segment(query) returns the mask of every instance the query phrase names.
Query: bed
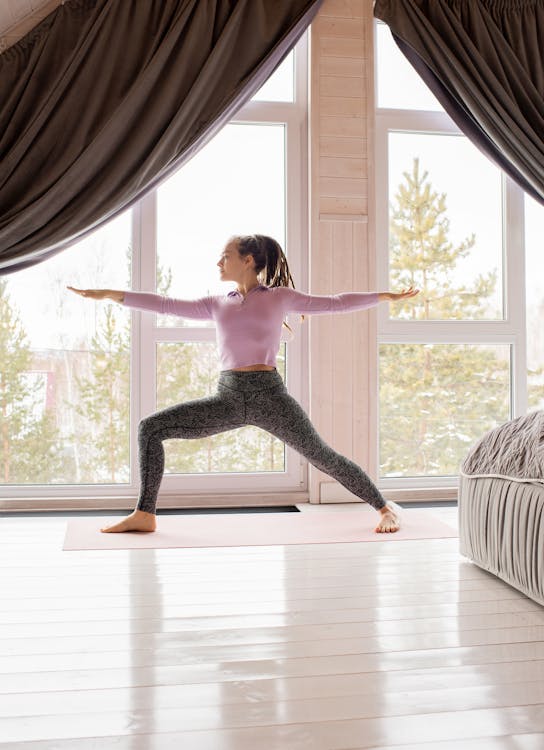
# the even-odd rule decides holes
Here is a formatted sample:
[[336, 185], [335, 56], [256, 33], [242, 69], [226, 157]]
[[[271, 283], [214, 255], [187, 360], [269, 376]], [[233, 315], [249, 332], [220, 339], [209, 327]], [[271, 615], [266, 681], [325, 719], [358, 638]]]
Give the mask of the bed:
[[459, 481], [459, 530], [460, 552], [482, 568], [494, 574], [540, 604], [544, 606], [544, 411], [535, 411], [492, 429], [472, 446], [461, 466]]

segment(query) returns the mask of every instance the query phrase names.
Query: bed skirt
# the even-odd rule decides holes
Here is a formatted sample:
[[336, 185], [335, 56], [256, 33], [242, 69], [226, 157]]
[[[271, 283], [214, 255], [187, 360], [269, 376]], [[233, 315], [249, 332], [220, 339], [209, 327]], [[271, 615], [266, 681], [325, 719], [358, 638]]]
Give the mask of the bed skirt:
[[496, 477], [472, 477], [462, 474], [459, 478], [459, 551], [480, 567], [494, 574], [544, 607], [544, 485]]

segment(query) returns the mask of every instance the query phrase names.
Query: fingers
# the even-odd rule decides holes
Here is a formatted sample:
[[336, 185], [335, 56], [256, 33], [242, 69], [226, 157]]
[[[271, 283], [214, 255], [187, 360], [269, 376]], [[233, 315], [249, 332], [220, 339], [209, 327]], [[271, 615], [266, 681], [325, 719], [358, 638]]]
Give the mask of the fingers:
[[89, 290], [78, 289], [71, 286], [67, 286], [66, 288], [84, 297], [92, 297], [95, 290], [87, 289]]
[[406, 290], [404, 289], [400, 292], [399, 297], [410, 297], [414, 296], [418, 294], [420, 290], [419, 289], [415, 289], [413, 288], [415, 287], [411, 286]]
[[87, 290], [78, 289], [71, 286], [67, 286], [66, 288], [82, 296], [87, 296]]
[[391, 300], [393, 301], [402, 299], [412, 297], [420, 293], [420, 289], [414, 289], [412, 285], [406, 290], [403, 289], [400, 293], [391, 293]]

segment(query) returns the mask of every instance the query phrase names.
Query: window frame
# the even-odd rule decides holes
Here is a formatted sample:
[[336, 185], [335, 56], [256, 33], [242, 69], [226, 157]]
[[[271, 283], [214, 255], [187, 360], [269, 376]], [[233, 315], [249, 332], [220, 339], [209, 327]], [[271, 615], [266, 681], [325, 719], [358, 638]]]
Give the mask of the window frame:
[[[377, 341], [378, 359], [376, 363], [377, 381], [376, 452], [379, 473], [380, 451], [379, 379], [380, 375], [379, 344], [426, 343], [510, 344], [510, 419], [527, 413], [527, 346], [526, 339], [524, 233], [524, 193], [506, 174], [502, 172], [502, 258], [504, 319], [495, 321], [415, 321], [390, 319], [388, 304], [379, 306], [377, 317]], [[451, 135], [464, 135], [446, 112], [384, 108], [380, 108], [375, 104], [375, 165], [376, 268], [378, 289], [389, 290], [389, 170], [388, 149], [389, 133], [394, 132]], [[426, 476], [379, 477], [378, 484], [383, 490], [457, 486], [457, 475]], [[378, 101], [378, 70], [377, 47], [375, 43], [375, 101]], [[374, 39], [377, 39], [377, 27], [382, 22], [374, 19]]]

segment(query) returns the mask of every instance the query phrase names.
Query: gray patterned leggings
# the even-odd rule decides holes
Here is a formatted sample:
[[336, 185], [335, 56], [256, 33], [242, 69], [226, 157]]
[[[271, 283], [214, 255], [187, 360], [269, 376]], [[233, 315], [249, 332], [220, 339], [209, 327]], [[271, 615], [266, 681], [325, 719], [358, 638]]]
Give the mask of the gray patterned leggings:
[[155, 514], [157, 496], [164, 469], [164, 452], [162, 440], [174, 438], [196, 439], [247, 425], [255, 425], [272, 434], [293, 448], [319, 469], [334, 478], [353, 493], [377, 509], [385, 507], [385, 500], [369, 477], [357, 464], [335, 451], [322, 440], [299, 403], [289, 394], [277, 369], [268, 371], [221, 371], [215, 395], [178, 404], [151, 414], [140, 421], [138, 434], [140, 469], [140, 491], [137, 509]]

